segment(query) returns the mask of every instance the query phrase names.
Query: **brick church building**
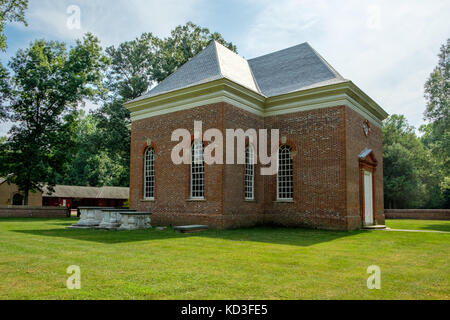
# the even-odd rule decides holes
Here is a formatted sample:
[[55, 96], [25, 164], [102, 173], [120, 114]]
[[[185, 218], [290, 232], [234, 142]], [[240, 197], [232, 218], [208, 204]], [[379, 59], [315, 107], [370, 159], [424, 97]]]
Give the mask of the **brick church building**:
[[[206, 224], [214, 228], [233, 228], [253, 226], [258, 224], [345, 230], [358, 229], [365, 225], [384, 224], [382, 144], [382, 122], [388, 115], [380, 106], [352, 82], [344, 78], [334, 69], [307, 43], [249, 60], [243, 58], [216, 42], [212, 43], [165, 80], [141, 97], [126, 104], [131, 113], [131, 167], [130, 204], [132, 208], [153, 213], [152, 222], [156, 225]], [[260, 164], [253, 164], [254, 149], [250, 142], [246, 145], [245, 164], [222, 164], [206, 165], [198, 160], [189, 164], [174, 165], [171, 156], [172, 150], [179, 142], [172, 142], [172, 131], [182, 128], [192, 131], [192, 158], [200, 159], [208, 141], [194, 140], [194, 121], [202, 121], [204, 131], [215, 127], [223, 132], [227, 129], [280, 129], [280, 145], [278, 153], [279, 169], [275, 176], [260, 175]]]

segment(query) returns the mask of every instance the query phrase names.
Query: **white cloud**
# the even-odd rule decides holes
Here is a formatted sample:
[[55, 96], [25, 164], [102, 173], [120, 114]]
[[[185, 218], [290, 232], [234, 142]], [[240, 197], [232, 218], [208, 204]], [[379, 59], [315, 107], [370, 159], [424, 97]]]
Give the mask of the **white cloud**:
[[450, 35], [450, 24], [448, 23], [449, 1], [433, 1], [411, 0], [391, 1], [383, 0], [366, 2], [362, 1], [283, 0], [274, 2], [264, 1], [264, 9], [256, 16], [254, 24], [247, 33], [240, 51], [251, 57], [281, 49], [307, 41], [320, 53], [345, 77], [353, 81], [365, 91], [390, 113], [401, 113], [406, 115], [413, 125], [421, 125], [426, 102], [423, 97], [423, 87], [427, 78], [437, 63], [437, 56], [440, 46]]
[[[37, 32], [43, 36], [53, 39], [72, 40], [79, 38], [87, 31], [92, 32], [100, 38], [105, 46], [116, 44], [126, 40], [130, 40], [145, 32], [152, 32], [160, 36], [167, 36], [170, 30], [177, 25], [182, 24], [189, 20], [196, 18], [196, 7], [204, 0], [167, 0], [163, 1], [151, 0], [79, 0], [75, 1], [69, 0], [58, 1], [46, 0], [31, 0], [27, 14], [29, 26], [26, 30]], [[71, 4], [79, 7], [81, 11], [81, 29], [68, 29], [67, 20], [71, 15], [67, 13], [67, 9]]]

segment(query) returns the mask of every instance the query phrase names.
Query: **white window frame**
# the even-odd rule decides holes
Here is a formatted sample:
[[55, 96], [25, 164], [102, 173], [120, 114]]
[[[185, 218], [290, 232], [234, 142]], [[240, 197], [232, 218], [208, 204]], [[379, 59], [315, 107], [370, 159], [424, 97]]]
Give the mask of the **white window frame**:
[[246, 147], [245, 160], [244, 185], [244, 196], [246, 201], [251, 201], [255, 200], [255, 156], [254, 147], [250, 144]]
[[[278, 158], [278, 163], [277, 186], [277, 201], [293, 201], [294, 188], [293, 169], [293, 161], [291, 157], [292, 148], [288, 145], [283, 145], [279, 147]], [[280, 185], [284, 182], [284, 186]]]
[[[155, 178], [155, 152], [153, 147], [148, 147], [144, 155], [144, 200], [150, 201], [155, 200], [156, 181]], [[150, 181], [147, 179], [150, 178]], [[148, 196], [150, 193], [150, 197]]]
[[[204, 150], [204, 146], [202, 141], [196, 140], [192, 143], [191, 152], [191, 157], [190, 180], [190, 198], [194, 200], [205, 200], [205, 173]], [[193, 177], [196, 173], [197, 177]], [[201, 146], [201, 153], [199, 151]]]

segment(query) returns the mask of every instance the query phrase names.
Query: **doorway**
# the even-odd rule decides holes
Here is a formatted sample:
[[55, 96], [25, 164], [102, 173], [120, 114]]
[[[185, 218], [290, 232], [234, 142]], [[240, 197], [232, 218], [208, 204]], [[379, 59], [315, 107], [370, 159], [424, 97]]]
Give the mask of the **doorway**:
[[360, 206], [361, 210], [362, 226], [371, 226], [375, 225], [377, 220], [376, 207], [376, 188], [375, 183], [376, 181], [375, 176], [378, 163], [374, 155], [373, 151], [369, 149], [365, 149], [359, 156], [360, 178], [360, 196], [361, 202]]
[[20, 194], [19, 195], [18, 193], [13, 196], [13, 200], [12, 202], [13, 206], [22, 206], [23, 204], [24, 197]]
[[373, 176], [372, 172], [366, 171], [364, 169], [364, 223], [366, 226], [370, 226], [374, 225], [374, 215], [373, 196], [374, 192], [373, 187]]

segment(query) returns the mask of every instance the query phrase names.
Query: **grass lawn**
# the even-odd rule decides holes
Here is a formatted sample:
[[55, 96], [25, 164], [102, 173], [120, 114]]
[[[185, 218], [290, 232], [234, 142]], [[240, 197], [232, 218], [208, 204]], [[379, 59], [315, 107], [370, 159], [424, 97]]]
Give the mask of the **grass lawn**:
[[432, 230], [437, 231], [450, 232], [450, 221], [440, 221], [432, 220], [428, 221], [418, 220], [388, 220], [387, 223], [388, 227], [395, 229], [419, 230]]
[[[371, 231], [337, 232], [298, 229], [264, 228], [205, 232], [200, 234], [180, 235], [170, 230], [162, 231], [150, 230], [130, 232], [112, 232], [89, 230], [68, 230], [64, 227], [74, 223], [75, 219], [0, 219], [0, 299], [450, 299], [450, 234]], [[450, 222], [432, 221], [387, 221], [390, 228], [449, 230]], [[67, 277], [66, 268], [72, 265], [80, 265], [82, 289], [70, 291], [65, 286]], [[369, 276], [366, 271], [370, 265], [380, 266], [382, 273], [382, 290], [368, 290], [366, 283]]]

